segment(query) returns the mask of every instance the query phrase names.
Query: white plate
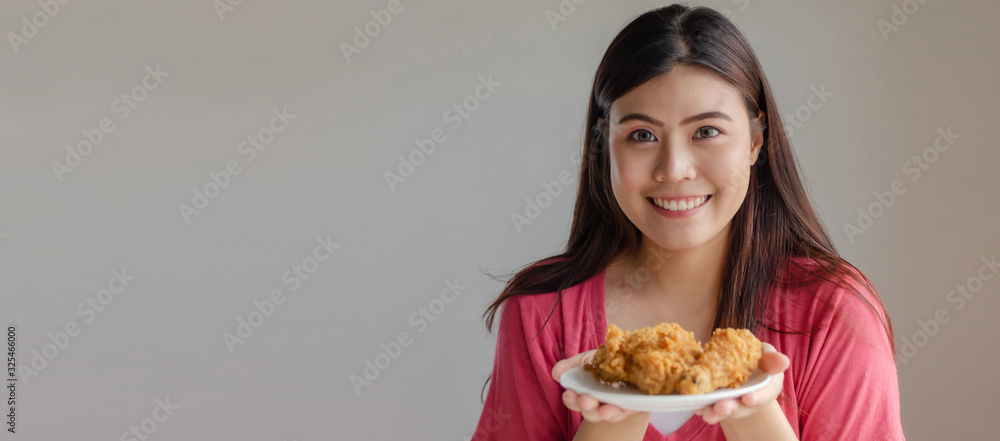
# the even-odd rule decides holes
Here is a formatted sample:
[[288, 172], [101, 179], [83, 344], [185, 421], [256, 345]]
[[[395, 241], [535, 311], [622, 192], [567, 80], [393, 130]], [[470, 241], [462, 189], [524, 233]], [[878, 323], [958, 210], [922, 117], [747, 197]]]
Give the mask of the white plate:
[[624, 409], [653, 412], [676, 411], [691, 411], [702, 408], [725, 398], [735, 398], [764, 387], [770, 380], [771, 376], [758, 369], [750, 377], [747, 382], [737, 388], [721, 388], [707, 394], [693, 395], [681, 395], [676, 393], [668, 395], [649, 395], [632, 386], [616, 387], [600, 382], [590, 373], [583, 371], [582, 366], [577, 366], [564, 373], [560, 378], [560, 382], [563, 387], [581, 394], [591, 395], [600, 402], [616, 405]]

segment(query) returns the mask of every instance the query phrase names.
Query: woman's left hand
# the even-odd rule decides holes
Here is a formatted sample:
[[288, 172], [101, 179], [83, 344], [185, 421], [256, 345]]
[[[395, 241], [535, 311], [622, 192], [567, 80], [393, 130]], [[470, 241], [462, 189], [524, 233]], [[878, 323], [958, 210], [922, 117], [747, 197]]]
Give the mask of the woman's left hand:
[[770, 381], [764, 388], [748, 393], [737, 398], [724, 399], [706, 407], [694, 411], [695, 415], [700, 415], [707, 424], [714, 424], [727, 419], [737, 419], [746, 417], [754, 413], [759, 409], [769, 404], [778, 397], [783, 387], [784, 371], [791, 365], [788, 357], [780, 353], [770, 344], [761, 342], [762, 355], [758, 365], [761, 370], [771, 375]]

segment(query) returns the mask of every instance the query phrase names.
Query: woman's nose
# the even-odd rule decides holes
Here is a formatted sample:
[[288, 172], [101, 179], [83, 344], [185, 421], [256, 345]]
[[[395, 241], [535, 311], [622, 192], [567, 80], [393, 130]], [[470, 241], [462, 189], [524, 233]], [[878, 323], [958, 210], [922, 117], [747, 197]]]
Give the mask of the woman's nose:
[[680, 145], [664, 146], [659, 155], [655, 172], [657, 181], [673, 183], [694, 179], [696, 175], [696, 168], [694, 158], [690, 150]]

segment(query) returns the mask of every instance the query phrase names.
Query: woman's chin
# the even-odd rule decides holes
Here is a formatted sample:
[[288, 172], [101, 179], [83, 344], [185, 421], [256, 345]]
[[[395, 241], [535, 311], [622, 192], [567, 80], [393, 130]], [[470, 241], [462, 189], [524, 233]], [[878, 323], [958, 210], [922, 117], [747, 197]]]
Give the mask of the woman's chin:
[[663, 238], [655, 239], [652, 241], [665, 251], [672, 252], [683, 252], [696, 249], [704, 245], [705, 241], [694, 240], [690, 237], [671, 237], [667, 238]]

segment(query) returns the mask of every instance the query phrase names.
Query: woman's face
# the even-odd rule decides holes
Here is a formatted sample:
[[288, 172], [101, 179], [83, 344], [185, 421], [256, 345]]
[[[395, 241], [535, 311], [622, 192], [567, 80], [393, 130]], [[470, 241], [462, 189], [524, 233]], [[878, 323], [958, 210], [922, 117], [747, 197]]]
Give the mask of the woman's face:
[[613, 102], [609, 114], [610, 169], [613, 192], [623, 212], [647, 238], [667, 250], [676, 251], [695, 249], [716, 239], [725, 240], [730, 222], [744, 201], [748, 186], [751, 166], [756, 160], [764, 137], [760, 130], [753, 131], [740, 93], [727, 82], [703, 70], [684, 66], [676, 66], [667, 73], [657, 76]]

